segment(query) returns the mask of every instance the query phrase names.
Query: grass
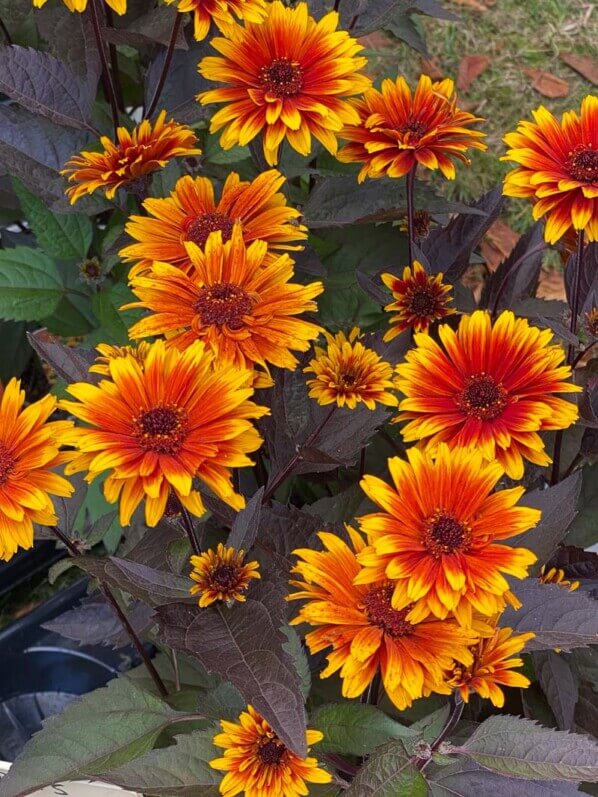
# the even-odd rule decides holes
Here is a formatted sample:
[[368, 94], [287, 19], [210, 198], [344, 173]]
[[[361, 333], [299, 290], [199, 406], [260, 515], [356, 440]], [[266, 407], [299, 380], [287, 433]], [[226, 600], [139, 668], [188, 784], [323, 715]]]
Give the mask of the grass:
[[[497, 0], [491, 6], [489, 0], [481, 0], [489, 8], [482, 12], [451, 0], [443, 0], [443, 5], [460, 16], [460, 22], [449, 22], [420, 16], [430, 54], [447, 76], [456, 80], [460, 60], [465, 55], [490, 55], [491, 63], [466, 92], [459, 92], [459, 105], [487, 120], [482, 126], [487, 135], [488, 152], [473, 152], [471, 168], [459, 167], [456, 182], [443, 186], [443, 193], [449, 198], [467, 201], [477, 197], [501, 181], [511, 166], [498, 160], [505, 150], [502, 138], [505, 133], [514, 129], [520, 119], [529, 118], [532, 110], [542, 104], [557, 115], [571, 108], [578, 110], [583, 96], [589, 93], [597, 93], [598, 89], [567, 66], [560, 58], [561, 52], [588, 55], [598, 60], [598, 8], [588, 0]], [[570, 86], [570, 93], [566, 98], [552, 99], [544, 97], [531, 87], [531, 79], [523, 72], [524, 67], [546, 71], [566, 80]], [[421, 73], [421, 60], [404, 44], [393, 44], [393, 56], [384, 54], [384, 67], [387, 75], [398, 59], [399, 69], [411, 83]], [[509, 201], [504, 218], [519, 233], [527, 228], [531, 218], [529, 207], [522, 201]]]

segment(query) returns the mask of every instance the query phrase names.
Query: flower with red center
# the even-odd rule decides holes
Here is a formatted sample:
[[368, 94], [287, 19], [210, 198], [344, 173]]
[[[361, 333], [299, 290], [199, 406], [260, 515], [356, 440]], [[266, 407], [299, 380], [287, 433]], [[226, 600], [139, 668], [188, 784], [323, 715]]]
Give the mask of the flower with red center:
[[415, 621], [431, 614], [443, 620], [452, 613], [463, 626], [471, 627], [473, 611], [489, 618], [503, 610], [507, 602], [515, 606], [520, 605], [511, 594], [505, 575], [525, 579], [528, 567], [537, 560], [532, 551], [496, 543], [526, 531], [537, 524], [541, 515], [539, 510], [515, 505], [525, 492], [523, 486], [491, 492], [503, 475], [503, 468], [496, 462], [486, 463], [480, 451], [450, 447], [440, 443], [435, 458], [413, 447], [407, 451], [408, 462], [396, 457], [387, 460], [393, 486], [376, 477], [367, 474], [361, 481], [362, 490], [382, 510], [359, 518], [360, 527], [367, 534], [369, 545], [358, 557], [363, 567], [356, 583], [369, 585], [387, 577], [394, 585], [392, 606], [399, 611], [411, 606], [407, 619]]
[[85, 151], [72, 157], [60, 173], [68, 176], [68, 181], [76, 183], [65, 191], [72, 204], [85, 195], [94, 193], [98, 189], [102, 189], [108, 199], [112, 199], [120, 187], [144, 180], [150, 173], [164, 167], [173, 157], [200, 154], [201, 150], [196, 147], [196, 136], [189, 127], [179, 124], [172, 120], [166, 123], [166, 111], [162, 111], [153, 126], [148, 120], [144, 120], [131, 132], [123, 127], [118, 127], [116, 144], [106, 136], [101, 137], [100, 142], [104, 149], [102, 152]]
[[71, 484], [52, 470], [68, 460], [71, 454], [59, 452], [64, 436], [73, 425], [68, 421], [47, 422], [56, 406], [55, 396], [48, 395], [24, 408], [25, 391], [21, 390], [19, 381], [13, 377], [4, 389], [0, 383], [0, 560], [9, 561], [19, 548], [28, 549], [33, 546], [34, 534], [33, 524], [53, 526], [58, 522], [54, 509], [51, 496], [68, 497], [75, 491]]
[[306, 382], [310, 389], [309, 396], [316, 399], [321, 406], [336, 403], [339, 407], [345, 406], [352, 410], [362, 401], [369, 410], [375, 409], [376, 402], [395, 407], [398, 403], [397, 398], [387, 390], [393, 388], [392, 367], [373, 350], [368, 348], [359, 340], [363, 336], [358, 327], [354, 327], [347, 337], [342, 331], [334, 335], [324, 332], [328, 348], [315, 347], [316, 356], [304, 370], [305, 373], [312, 373], [316, 376]]
[[194, 17], [194, 36], [197, 41], [205, 39], [209, 33], [213, 21], [221, 31], [226, 32], [235, 21], [235, 17], [239, 20], [244, 20], [255, 23], [260, 23], [266, 15], [266, 5], [265, 0], [164, 0], [169, 5], [177, 3], [177, 10], [181, 13], [192, 13]]
[[541, 583], [548, 584], [555, 584], [566, 589], [571, 592], [577, 590], [580, 585], [580, 581], [571, 581], [566, 578], [564, 570], [559, 568], [551, 567], [547, 568], [544, 564], [541, 568], [539, 579]]
[[457, 660], [474, 661], [469, 647], [477, 641], [477, 635], [469, 629], [462, 628], [450, 620], [439, 621], [431, 616], [409, 621], [410, 605], [396, 611], [391, 604], [393, 587], [385, 577], [368, 584], [360, 583], [359, 576], [364, 571], [358, 560], [365, 545], [363, 537], [356, 531], [348, 526], [349, 545], [337, 535], [326, 532], [318, 533], [325, 550], [299, 549], [293, 552], [299, 559], [292, 571], [300, 579], [289, 582], [300, 591], [290, 594], [288, 599], [306, 601], [291, 624], [306, 623], [316, 628], [306, 635], [306, 643], [313, 655], [331, 646], [327, 667], [319, 676], [325, 678], [338, 671], [342, 680], [342, 695], [348, 698], [358, 697], [370, 684], [380, 668], [383, 683], [389, 698], [398, 709], [404, 710], [416, 699], [434, 692], [446, 694], [450, 691], [445, 682], [445, 671], [451, 669]]
[[451, 285], [442, 282], [443, 274], [439, 273], [433, 276], [428, 276], [423, 266], [415, 260], [412, 267], [404, 267], [402, 279], [390, 273], [382, 274], [381, 279], [392, 293], [394, 301], [385, 306], [385, 312], [397, 313], [390, 318], [391, 327], [384, 336], [384, 341], [390, 341], [406, 329], [410, 328], [417, 332], [427, 332], [430, 324], [457, 312], [456, 310], [447, 306], [451, 299], [449, 294], [452, 289]]
[[219, 201], [215, 201], [213, 184], [208, 178], [187, 176], [180, 178], [169, 198], [147, 198], [142, 205], [149, 216], [131, 216], [126, 227], [127, 233], [138, 242], [121, 249], [120, 254], [125, 261], [140, 261], [130, 272], [131, 277], [150, 270], [153, 261], [165, 262], [184, 269], [189, 268], [189, 258], [185, 245], [189, 241], [203, 249], [211, 232], [220, 230], [224, 242], [230, 240], [235, 222], [240, 224], [244, 241], [248, 244], [257, 239], [266, 241], [268, 245], [267, 262], [273, 262], [280, 250], [296, 250], [302, 247], [295, 243], [306, 238], [307, 229], [298, 223], [299, 211], [287, 205], [285, 196], [280, 191], [285, 179], [277, 170], [270, 170], [261, 174], [251, 182], [240, 180], [239, 175], [233, 172], [226, 178]]
[[[239, 717], [239, 724], [223, 720], [219, 723], [223, 731], [214, 737], [213, 744], [224, 749], [223, 757], [210, 761], [210, 767], [226, 773], [218, 788], [224, 797], [234, 797], [242, 793], [249, 797], [301, 797], [308, 794], [307, 783], [325, 784], [331, 782], [331, 775], [319, 767], [317, 759], [310, 756], [301, 758], [286, 747], [272, 729], [268, 722], [249, 705]], [[322, 740], [324, 735], [319, 731], [308, 729], [305, 734], [308, 747]]]
[[345, 124], [357, 124], [359, 119], [356, 111], [347, 100], [370, 86], [372, 82], [358, 71], [366, 64], [366, 58], [356, 55], [364, 48], [345, 31], [336, 31], [339, 14], [331, 11], [318, 21], [309, 16], [308, 3], [302, 2], [289, 9], [279, 0], [268, 4], [266, 20], [259, 24], [246, 20], [245, 25], [232, 24], [226, 31], [226, 38], [215, 38], [210, 43], [222, 56], [206, 57], [199, 64], [200, 73], [209, 80], [226, 84], [225, 87], [203, 92], [197, 98], [202, 104], [226, 103], [211, 119], [211, 133], [223, 129], [220, 142], [225, 151], [238, 144], [246, 145], [262, 131], [264, 156], [269, 165], [277, 164], [280, 145], [285, 138], [296, 151], [303, 155], [311, 153], [313, 135], [333, 155], [337, 150], [337, 135]]
[[189, 512], [200, 517], [205, 511], [200, 495], [193, 487], [196, 477], [225, 502], [237, 510], [243, 508], [245, 501], [233, 490], [231, 468], [253, 465], [247, 455], [260, 447], [261, 439], [251, 421], [269, 412], [249, 400], [253, 393], [251, 371], [222, 366], [199, 340], [182, 352], [166, 348], [162, 341], [154, 342], [141, 362], [134, 352], [107, 359], [109, 377], [96, 384], [74, 383], [66, 389], [77, 401], [61, 401], [61, 407], [86, 424], [64, 434], [64, 443], [77, 449], [65, 471], [70, 474], [86, 470], [88, 483], [107, 471], [103, 493], [110, 504], [120, 500], [120, 523], [127, 526], [134, 512], [145, 498], [145, 523], [154, 527], [163, 516], [171, 491]]
[[526, 319], [516, 319], [512, 312], [504, 311], [493, 324], [489, 312], [477, 311], [461, 318], [456, 333], [446, 323], [439, 327], [440, 344], [427, 334], [415, 334], [416, 347], [407, 353], [405, 361], [397, 366], [396, 386], [406, 397], [400, 401], [397, 421], [409, 421], [401, 430], [406, 442], [419, 440], [433, 451], [440, 442], [479, 449], [488, 461], [497, 458], [510, 478], [518, 480], [524, 476], [524, 458], [542, 466], [551, 463], [539, 431], [564, 429], [573, 424], [578, 416], [577, 406], [553, 394], [579, 392], [581, 388], [566, 381], [571, 375], [571, 368], [564, 363], [565, 355], [560, 345], [551, 345], [553, 332], [530, 326]]
[[586, 240], [598, 240], [598, 96], [587, 95], [582, 101], [580, 116], [574, 110], [563, 113], [560, 123], [543, 105], [533, 112], [534, 121], [521, 121], [515, 132], [508, 133], [503, 139], [509, 148], [501, 160], [515, 162], [519, 166], [506, 175], [503, 192], [507, 196], [529, 198], [533, 203], [533, 219], [546, 217], [545, 238], [548, 243], [555, 243], [571, 229], [585, 230]]
[[267, 263], [268, 243], [258, 240], [246, 247], [240, 225], [235, 225], [231, 240], [223, 244], [220, 232], [211, 233], [203, 251], [194, 243], [186, 243], [190, 261], [189, 273], [165, 263], [154, 263], [151, 274], [134, 278], [131, 284], [134, 293], [141, 301], [128, 306], [148, 308], [153, 313], [139, 321], [128, 331], [132, 338], [166, 334], [168, 345], [183, 350], [200, 337], [217, 356], [220, 362], [240, 367], [260, 366], [267, 372], [270, 364], [283, 368], [295, 369], [298, 361], [291, 351], [305, 351], [320, 332], [320, 327], [297, 316], [318, 309], [313, 299], [324, 290], [320, 281], [306, 286], [291, 282], [294, 273], [292, 260], [286, 253]]
[[470, 148], [485, 150], [487, 146], [479, 140], [486, 134], [468, 128], [482, 120], [457, 107], [453, 81], [448, 79], [433, 83], [429, 76], [421, 75], [413, 96], [405, 79], [400, 76], [394, 81], [386, 78], [382, 83], [381, 91], [372, 88], [364, 92], [363, 99], [354, 100], [353, 104], [359, 116], [358, 123], [351, 122], [342, 129], [341, 137], [349, 141], [338, 153], [338, 159], [343, 162], [356, 162], [364, 164], [357, 179], [362, 183], [367, 177], [376, 178], [386, 176], [396, 178], [404, 176], [419, 164], [430, 169], [439, 169], [447, 179], [454, 179], [456, 173], [454, 159], [470, 164], [465, 152]]
[[[62, 0], [70, 12], [84, 12], [86, 9], [88, 4], [88, 0]], [[114, 11], [120, 15], [126, 14], [127, 0], [105, 0], [106, 4]], [[47, 0], [33, 0], [33, 6], [36, 8], [41, 8], [46, 4]]]
[[189, 577], [196, 582], [190, 589], [192, 595], [200, 594], [198, 605], [203, 608], [220, 600], [230, 606], [236, 602], [244, 602], [251, 579], [260, 579], [259, 564], [255, 561], [244, 563], [245, 552], [219, 543], [216, 550], [210, 549], [198, 555], [191, 556], [190, 561], [193, 569]]
[[512, 628], [497, 628], [490, 637], [481, 639], [473, 651], [474, 657], [473, 663], [467, 666], [460, 664], [455, 665], [448, 678], [448, 685], [458, 690], [464, 702], [469, 702], [469, 697], [472, 692], [479, 694], [482, 698], [491, 700], [493, 705], [500, 708], [504, 706], [505, 695], [499, 686], [507, 686], [526, 689], [531, 683], [522, 673], [513, 671], [523, 666], [523, 659], [513, 656], [522, 650], [527, 642], [534, 637], [534, 633], [514, 634]]

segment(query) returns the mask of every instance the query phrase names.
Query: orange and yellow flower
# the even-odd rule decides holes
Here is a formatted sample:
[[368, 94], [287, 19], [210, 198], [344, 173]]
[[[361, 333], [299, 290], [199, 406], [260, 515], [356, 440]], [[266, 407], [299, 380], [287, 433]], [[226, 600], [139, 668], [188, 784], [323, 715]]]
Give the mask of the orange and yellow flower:
[[260, 579], [258, 561], [245, 562], [245, 552], [219, 543], [216, 550], [210, 549], [198, 555], [191, 556], [190, 561], [193, 569], [189, 577], [196, 582], [190, 589], [192, 595], [200, 594], [198, 606], [204, 608], [220, 600], [230, 606], [237, 602], [245, 602], [251, 579]]
[[541, 568], [539, 579], [541, 583], [548, 584], [555, 584], [566, 589], [571, 592], [577, 590], [581, 583], [577, 580], [571, 581], [566, 578], [564, 570], [559, 568], [552, 567], [548, 568], [544, 564]]
[[497, 458], [509, 477], [518, 480], [523, 477], [525, 459], [543, 467], [551, 462], [538, 431], [565, 429], [579, 417], [576, 405], [553, 394], [579, 392], [581, 388], [566, 381], [571, 375], [571, 368], [564, 364], [565, 354], [560, 345], [551, 345], [553, 332], [530, 326], [526, 319], [516, 318], [511, 311], [504, 311], [493, 324], [488, 312], [477, 311], [462, 318], [456, 332], [444, 323], [439, 329], [440, 344], [427, 334], [415, 334], [416, 347], [407, 353], [406, 362], [397, 366], [396, 386], [406, 397], [399, 404], [398, 421], [409, 421], [401, 430], [406, 442], [419, 440], [433, 451], [440, 442], [447, 442], [451, 446], [477, 447], [488, 461]]
[[355, 100], [353, 104], [360, 118], [357, 123], [351, 122], [342, 129], [341, 137], [349, 141], [338, 153], [339, 161], [364, 163], [357, 179], [362, 183], [367, 177], [376, 178], [386, 176], [395, 178], [402, 177], [419, 164], [429, 169], [439, 169], [447, 179], [454, 179], [456, 173], [454, 159], [470, 164], [465, 152], [471, 148], [485, 151], [486, 145], [479, 140], [486, 134], [469, 128], [481, 119], [457, 107], [453, 81], [448, 79], [434, 83], [427, 75], [421, 75], [413, 96], [405, 79], [399, 75], [396, 80], [384, 79], [380, 92], [373, 88], [365, 91], [363, 98]]
[[134, 278], [131, 284], [133, 292], [141, 300], [128, 307], [145, 307], [153, 312], [133, 325], [129, 332], [132, 339], [155, 335], [167, 335], [169, 345], [184, 350], [195, 340], [202, 339], [220, 362], [239, 367], [261, 366], [267, 373], [269, 364], [293, 370], [298, 362], [292, 351], [305, 351], [320, 332], [320, 327], [297, 316], [317, 309], [314, 298], [322, 292], [323, 286], [319, 281], [305, 286], [290, 282], [293, 276], [293, 262], [286, 253], [267, 264], [267, 242], [255, 241], [247, 247], [244, 242], [240, 225], [235, 225], [231, 240], [223, 244], [220, 232], [211, 233], [203, 251], [194, 243], [186, 243], [191, 265], [189, 275], [177, 267], [162, 263], [154, 263], [151, 274]]
[[164, 0], [168, 4], [177, 3], [177, 10], [181, 13], [192, 13], [194, 18], [194, 36], [197, 41], [205, 39], [209, 33], [212, 22], [224, 33], [234, 24], [235, 17], [239, 20], [245, 20], [255, 23], [260, 23], [266, 15], [266, 5], [265, 0]]
[[226, 38], [215, 38], [210, 43], [222, 56], [205, 57], [199, 64], [200, 73], [208, 80], [226, 84], [225, 87], [203, 92], [197, 98], [202, 104], [225, 103], [212, 117], [210, 131], [216, 132], [224, 128], [219, 142], [224, 149], [247, 144], [263, 131], [263, 149], [267, 164], [274, 165], [278, 162], [279, 148], [284, 139], [300, 154], [307, 155], [312, 151], [312, 135], [333, 155], [337, 150], [337, 135], [345, 124], [359, 124], [357, 112], [347, 100], [371, 86], [371, 81], [359, 72], [368, 60], [357, 54], [364, 48], [345, 31], [336, 31], [339, 14], [331, 11], [318, 21], [309, 15], [308, 4], [303, 2], [292, 8], [285, 7], [280, 0], [274, 0], [268, 7], [266, 19], [259, 24], [246, 20], [244, 27], [233, 23], [226, 32]]
[[95, 361], [89, 368], [89, 372], [98, 374], [109, 377], [110, 375], [110, 362], [117, 358], [122, 358], [133, 357], [143, 368], [143, 364], [151, 348], [149, 343], [145, 342], [141, 342], [136, 346], [118, 346], [107, 344], [100, 344], [96, 347], [98, 354]]
[[[310, 756], [302, 758], [288, 749], [275, 733], [267, 721], [250, 705], [239, 717], [239, 724], [223, 720], [219, 723], [223, 731], [214, 737], [213, 744], [224, 749], [223, 757], [210, 761], [210, 767], [226, 773], [218, 788], [223, 797], [235, 797], [240, 794], [250, 797], [302, 797], [308, 794], [306, 783], [326, 784], [332, 781], [332, 775], [319, 767], [317, 759]], [[306, 729], [306, 742], [309, 747], [321, 741], [324, 735], [316, 730]]]
[[307, 237], [307, 229], [298, 223], [299, 211], [287, 205], [285, 195], [279, 191], [286, 178], [277, 171], [270, 170], [261, 174], [251, 182], [241, 181], [238, 174], [232, 172], [227, 176], [219, 201], [215, 200], [213, 183], [207, 178], [185, 176], [178, 181], [169, 198], [147, 198], [142, 205], [149, 216], [131, 216], [125, 230], [137, 242], [121, 250], [120, 255], [126, 261], [140, 261], [131, 271], [131, 277], [149, 271], [153, 261], [165, 262], [184, 269], [189, 267], [189, 256], [185, 247], [185, 242], [192, 242], [204, 249], [209, 234], [219, 229], [225, 242], [230, 239], [235, 222], [240, 224], [244, 241], [248, 244], [257, 239], [266, 241], [269, 248], [266, 262], [272, 262], [280, 250], [296, 250], [302, 247], [296, 243]]
[[369, 410], [375, 409], [376, 402], [395, 407], [398, 403], [397, 397], [388, 391], [393, 388], [392, 367], [373, 350], [366, 347], [360, 340], [362, 334], [357, 326], [351, 330], [348, 336], [342, 331], [334, 335], [324, 332], [328, 348], [315, 347], [316, 356], [304, 370], [305, 373], [314, 373], [315, 377], [306, 381], [310, 388], [309, 396], [317, 400], [320, 405], [328, 405], [333, 403], [353, 409], [362, 401]]
[[54, 396], [48, 395], [24, 408], [25, 392], [21, 389], [19, 380], [12, 378], [4, 389], [0, 383], [0, 560], [9, 561], [19, 548], [28, 549], [33, 546], [34, 534], [33, 523], [52, 527], [58, 522], [50, 495], [69, 497], [75, 489], [65, 479], [53, 472], [55, 467], [67, 461], [70, 455], [59, 451], [64, 435], [73, 425], [70, 421], [47, 421], [57, 405]]
[[61, 401], [61, 407], [86, 424], [63, 435], [63, 442], [78, 449], [65, 471], [70, 474], [86, 470], [89, 483], [105, 471], [104, 494], [109, 503], [120, 501], [120, 523], [127, 526], [134, 512], [145, 498], [145, 523], [154, 527], [164, 514], [171, 490], [189, 512], [200, 517], [205, 511], [200, 495], [193, 487], [196, 477], [234, 509], [244, 508], [244, 498], [233, 491], [231, 469], [253, 465], [247, 455], [260, 447], [261, 439], [251, 421], [267, 413], [267, 409], [251, 403], [253, 374], [249, 371], [221, 366], [199, 340], [182, 352], [166, 348], [162, 340], [152, 344], [144, 360], [140, 361], [134, 352], [108, 359], [109, 377], [96, 384], [74, 383], [66, 389], [77, 401]]
[[289, 600], [306, 600], [292, 624], [306, 623], [317, 628], [306, 635], [306, 643], [313, 655], [332, 646], [328, 658], [328, 665], [321, 675], [323, 679], [338, 671], [342, 680], [342, 695], [348, 698], [358, 697], [369, 686], [379, 669], [388, 698], [401, 710], [411, 705], [412, 701], [433, 692], [450, 693], [445, 681], [445, 671], [451, 670], [457, 660], [474, 661], [469, 647], [477, 642], [477, 635], [469, 629], [461, 628], [452, 621], [426, 617], [411, 622], [407, 618], [411, 607], [395, 610], [391, 604], [393, 587], [383, 574], [380, 580], [366, 584], [360, 583], [359, 576], [364, 571], [358, 560], [366, 544], [357, 530], [347, 527], [351, 547], [335, 534], [320, 531], [319, 536], [325, 550], [299, 549], [293, 552], [300, 559], [292, 571], [301, 579], [289, 582], [300, 591], [289, 594]]
[[179, 124], [172, 120], [166, 123], [166, 111], [162, 111], [153, 126], [148, 120], [144, 120], [131, 132], [123, 127], [118, 127], [116, 144], [108, 137], [102, 135], [100, 142], [104, 149], [102, 152], [85, 151], [72, 157], [60, 173], [68, 176], [68, 181], [76, 183], [65, 191], [72, 204], [85, 195], [102, 189], [108, 199], [112, 199], [119, 188], [145, 178], [150, 173], [164, 167], [173, 157], [200, 154], [201, 150], [196, 147], [197, 138], [189, 127]]
[[402, 278], [389, 273], [382, 274], [381, 279], [392, 293], [394, 301], [385, 306], [385, 311], [389, 313], [397, 313], [390, 318], [391, 327], [384, 336], [384, 341], [390, 341], [407, 329], [411, 329], [415, 332], [427, 332], [431, 323], [456, 313], [455, 309], [448, 307], [451, 297], [448, 295], [452, 289], [451, 285], [442, 282], [443, 274], [439, 273], [429, 277], [421, 263], [414, 261], [412, 268], [408, 266], [404, 268]]
[[[88, 0], [62, 0], [70, 12], [84, 12], [86, 9], [88, 4]], [[105, 0], [106, 4], [114, 11], [120, 15], [126, 14], [127, 0]], [[33, 0], [33, 6], [36, 8], [41, 8], [46, 4], [47, 0]]]
[[470, 693], [475, 692], [485, 699], [489, 699], [493, 705], [500, 708], [504, 706], [505, 696], [500, 686], [527, 688], [530, 684], [529, 679], [521, 673], [513, 671], [523, 666], [523, 659], [513, 656], [522, 650], [527, 642], [534, 637], [534, 633], [514, 634], [512, 628], [497, 628], [490, 637], [482, 638], [474, 650], [474, 662], [467, 666], [457, 664], [448, 678], [448, 685], [459, 691], [464, 702], [469, 702]]
[[360, 483], [364, 492], [382, 511], [358, 518], [362, 530], [367, 534], [369, 546], [358, 557], [363, 567], [356, 583], [363, 584], [378, 583], [383, 577], [393, 582], [392, 606], [399, 611], [411, 606], [407, 617], [414, 622], [431, 614], [441, 619], [453, 614], [463, 626], [471, 627], [474, 611], [490, 618], [503, 610], [507, 602], [514, 606], [520, 605], [511, 593], [505, 575], [526, 578], [528, 567], [536, 561], [536, 555], [524, 548], [516, 548], [496, 543], [528, 530], [537, 524], [541, 515], [540, 510], [515, 505], [525, 492], [522, 486], [491, 493], [504, 473], [498, 462], [486, 463], [481, 452], [439, 444], [434, 460], [428, 453], [412, 448], [407, 451], [408, 462], [396, 457], [387, 460], [393, 486], [374, 476], [366, 475]]
[[543, 105], [533, 112], [534, 121], [521, 121], [515, 132], [508, 133], [503, 139], [509, 148], [501, 160], [514, 162], [520, 165], [506, 175], [503, 191], [506, 196], [529, 198], [533, 203], [533, 219], [546, 217], [545, 238], [548, 243], [555, 243], [572, 229], [585, 231], [586, 239], [592, 241], [598, 240], [598, 96], [587, 95], [582, 102], [580, 115], [571, 110], [563, 114], [560, 122]]

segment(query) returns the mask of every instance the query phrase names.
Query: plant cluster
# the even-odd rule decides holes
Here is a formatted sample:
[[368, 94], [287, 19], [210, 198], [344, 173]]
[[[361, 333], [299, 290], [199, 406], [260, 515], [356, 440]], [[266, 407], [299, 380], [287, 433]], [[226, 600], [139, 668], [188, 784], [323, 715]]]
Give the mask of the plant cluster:
[[[384, 28], [407, 40], [418, 14], [449, 15], [435, 0], [338, 0], [331, 4], [274, 0], [34, 1], [30, 9], [0, 0], [5, 43], [0, 48], [0, 160], [2, 164], [0, 281], [3, 351], [0, 403], [0, 558], [7, 560], [42, 536], [56, 538], [71, 556], [58, 567], [78, 567], [91, 578], [89, 597], [49, 626], [82, 644], [134, 645], [142, 665], [74, 702], [33, 737], [0, 785], [0, 797], [19, 797], [58, 781], [91, 777], [146, 794], [267, 797], [401, 795], [571, 795], [598, 783], [597, 692], [596, 532], [598, 277], [598, 97], [590, 96], [559, 120], [542, 106], [506, 136], [502, 158], [516, 164], [503, 183], [470, 206], [444, 201], [426, 179], [432, 170], [451, 180], [484, 145], [483, 120], [459, 106], [452, 81], [369, 76], [362, 37]], [[535, 223], [475, 292], [464, 278], [480, 258], [475, 249], [500, 213], [504, 195], [530, 202]], [[552, 246], [562, 254], [568, 301], [544, 301], [535, 296], [544, 256]], [[114, 613], [127, 633], [114, 635]]]

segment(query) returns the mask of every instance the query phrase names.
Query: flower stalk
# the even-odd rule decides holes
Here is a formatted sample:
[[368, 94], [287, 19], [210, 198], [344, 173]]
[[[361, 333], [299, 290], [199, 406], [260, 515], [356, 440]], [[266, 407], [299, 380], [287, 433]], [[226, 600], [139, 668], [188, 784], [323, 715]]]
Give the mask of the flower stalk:
[[93, 27], [101, 62], [105, 90], [111, 109], [113, 122], [115, 142], [117, 139], [117, 133], [119, 125], [119, 113], [115, 89], [107, 59], [104, 43], [101, 32], [97, 4], [97, 0], [91, 0], [90, 5], [90, 12]]

